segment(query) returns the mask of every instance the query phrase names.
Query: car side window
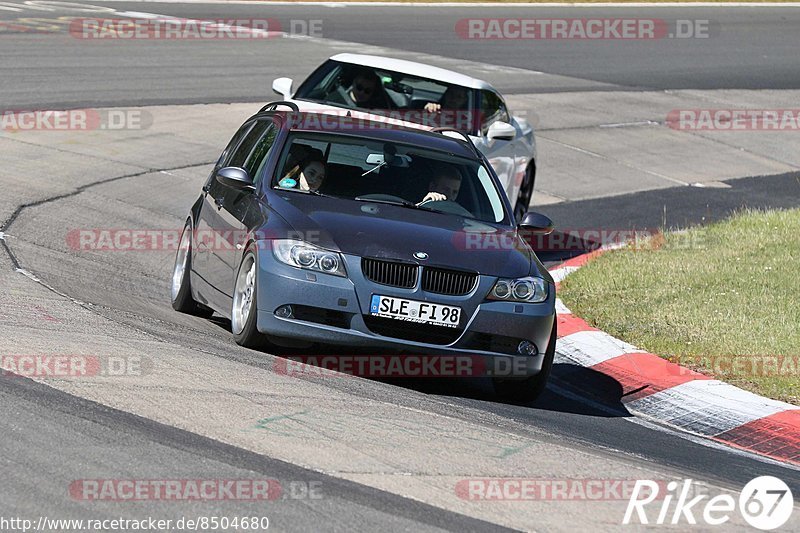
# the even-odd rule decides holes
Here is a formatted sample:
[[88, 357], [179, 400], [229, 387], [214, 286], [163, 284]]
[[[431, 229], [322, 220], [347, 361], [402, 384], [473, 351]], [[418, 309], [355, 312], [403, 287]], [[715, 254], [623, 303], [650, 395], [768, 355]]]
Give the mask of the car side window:
[[247, 161], [259, 141], [272, 123], [271, 121], [257, 120], [233, 153], [227, 166], [244, 168]]
[[219, 168], [227, 166], [232, 154], [243, 138], [254, 124], [250, 122], [245, 124], [238, 130], [222, 153], [217, 163], [217, 167]]
[[501, 97], [492, 91], [485, 90], [481, 92], [481, 111], [482, 123], [481, 130], [484, 136], [487, 132], [490, 125], [497, 121], [501, 121], [510, 123], [510, 119], [508, 111], [504, 102]]
[[279, 129], [274, 123], [268, 122], [268, 126], [256, 144], [246, 162], [244, 167], [248, 174], [253, 180], [254, 184], [258, 184], [262, 178], [263, 169], [268, 159], [274, 145]]

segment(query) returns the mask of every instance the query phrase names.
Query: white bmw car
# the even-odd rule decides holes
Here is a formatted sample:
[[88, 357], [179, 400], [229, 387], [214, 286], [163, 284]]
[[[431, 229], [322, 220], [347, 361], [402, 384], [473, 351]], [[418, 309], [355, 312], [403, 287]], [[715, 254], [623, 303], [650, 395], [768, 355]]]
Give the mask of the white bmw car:
[[500, 94], [487, 82], [452, 71], [415, 62], [369, 55], [337, 54], [318, 67], [295, 91], [291, 78], [279, 78], [273, 81], [273, 90], [285, 100], [295, 102], [302, 111], [317, 111], [334, 108], [347, 109], [348, 116], [362, 116], [366, 118], [384, 115], [418, 128], [451, 127], [469, 135], [475, 145], [488, 159], [504, 187], [518, 222], [527, 211], [533, 195], [536, 167], [536, 146], [532, 126], [524, 119], [512, 115]]

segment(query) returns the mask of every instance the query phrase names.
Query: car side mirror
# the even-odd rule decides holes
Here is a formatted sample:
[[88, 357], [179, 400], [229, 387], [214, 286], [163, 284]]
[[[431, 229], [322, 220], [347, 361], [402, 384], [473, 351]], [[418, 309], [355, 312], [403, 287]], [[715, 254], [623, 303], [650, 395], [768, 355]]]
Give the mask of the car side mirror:
[[496, 121], [489, 126], [487, 133], [487, 138], [489, 141], [496, 140], [513, 140], [516, 136], [517, 132], [514, 126], [506, 122], [500, 121]]
[[255, 186], [247, 171], [238, 167], [226, 167], [217, 171], [215, 178], [221, 184], [240, 191], [255, 191]]
[[550, 218], [537, 212], [529, 211], [524, 216], [518, 227], [522, 230], [541, 235], [549, 235], [554, 229], [554, 224]]
[[292, 90], [293, 80], [287, 77], [282, 77], [274, 80], [272, 86], [273, 91], [277, 94], [287, 99], [291, 98], [292, 94]]

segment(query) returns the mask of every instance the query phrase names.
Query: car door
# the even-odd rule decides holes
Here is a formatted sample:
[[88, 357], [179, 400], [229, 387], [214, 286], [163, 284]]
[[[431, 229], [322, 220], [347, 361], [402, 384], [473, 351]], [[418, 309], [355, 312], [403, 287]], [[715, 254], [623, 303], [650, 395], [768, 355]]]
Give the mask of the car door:
[[517, 139], [498, 139], [488, 140], [487, 135], [488, 131], [492, 124], [499, 121], [510, 123], [511, 119], [503, 99], [495, 91], [485, 89], [480, 91], [479, 116], [481, 124], [478, 148], [486, 156], [499, 178], [507, 195], [513, 204], [516, 191], [519, 187], [517, 153]]
[[253, 126], [253, 121], [248, 121], [240, 127], [222, 153], [202, 188], [203, 201], [194, 224], [195, 228], [192, 262], [192, 272], [204, 281], [208, 282], [208, 273], [209, 257], [213, 247], [213, 235], [208, 219], [213, 214], [210, 210], [207, 198], [208, 193], [215, 184], [215, 178], [217, 171], [225, 166], [244, 137]]
[[[202, 277], [216, 290], [212, 297], [217, 308], [228, 309], [231, 305], [235, 273], [247, 233], [244, 222], [247, 213], [257, 199], [251, 191], [241, 191], [225, 185], [212, 178], [208, 184], [198, 223], [198, 240], [203, 239], [202, 249], [206, 255], [206, 262]], [[219, 162], [215, 171], [224, 167], [237, 167], [245, 169], [251, 177], [255, 176], [262, 160], [268, 156], [276, 135], [277, 129], [271, 118], [260, 118], [252, 123], [236, 147], [228, 156]]]

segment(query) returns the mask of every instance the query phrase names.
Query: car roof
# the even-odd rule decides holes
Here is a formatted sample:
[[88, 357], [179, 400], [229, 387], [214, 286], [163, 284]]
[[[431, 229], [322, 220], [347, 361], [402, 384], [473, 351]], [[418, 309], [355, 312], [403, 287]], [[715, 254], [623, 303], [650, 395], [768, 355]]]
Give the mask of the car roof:
[[330, 59], [335, 61], [381, 69], [389, 70], [406, 74], [426, 78], [445, 83], [457, 85], [475, 89], [482, 89], [495, 90], [490, 84], [482, 80], [453, 71], [416, 62], [379, 56], [360, 54], [343, 53], [332, 56]]
[[[293, 120], [288, 127], [293, 132], [350, 135], [383, 142], [390, 142], [413, 145], [432, 149], [474, 159], [479, 159], [478, 153], [468, 138], [454, 137], [437, 132], [408, 127], [384, 121], [359, 118], [344, 117], [328, 113], [322, 112], [301, 112], [300, 120]], [[337, 120], [330, 121], [331, 116]]]

